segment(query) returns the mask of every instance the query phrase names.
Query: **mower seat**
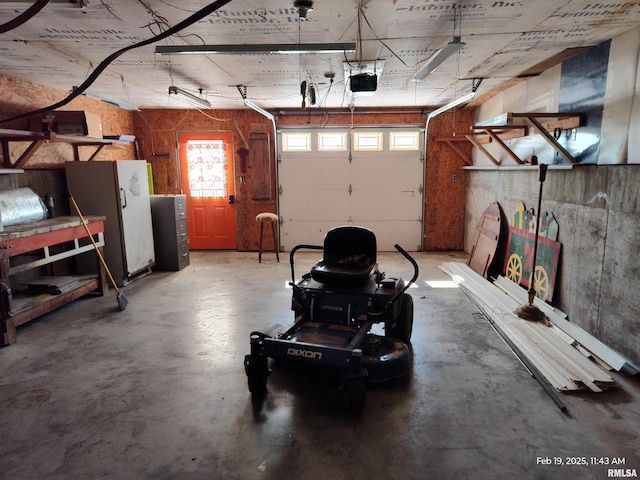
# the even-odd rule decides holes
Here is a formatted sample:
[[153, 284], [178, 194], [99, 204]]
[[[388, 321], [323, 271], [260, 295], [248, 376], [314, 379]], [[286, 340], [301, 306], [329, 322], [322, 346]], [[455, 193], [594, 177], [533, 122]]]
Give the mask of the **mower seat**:
[[376, 265], [377, 244], [375, 234], [370, 230], [362, 227], [352, 226], [340, 226], [329, 230], [325, 236], [323, 248], [323, 259], [317, 262], [311, 269], [311, 278], [320, 283], [338, 286], [359, 286], [366, 283]]

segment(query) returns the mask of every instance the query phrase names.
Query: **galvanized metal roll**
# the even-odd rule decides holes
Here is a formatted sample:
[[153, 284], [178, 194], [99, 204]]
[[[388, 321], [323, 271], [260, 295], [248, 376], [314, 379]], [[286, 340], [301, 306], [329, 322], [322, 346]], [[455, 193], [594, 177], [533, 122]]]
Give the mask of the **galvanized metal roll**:
[[48, 215], [48, 211], [44, 203], [37, 194], [27, 187], [13, 190], [4, 191], [0, 192], [0, 231], [2, 231], [3, 227], [13, 225], [46, 219]]

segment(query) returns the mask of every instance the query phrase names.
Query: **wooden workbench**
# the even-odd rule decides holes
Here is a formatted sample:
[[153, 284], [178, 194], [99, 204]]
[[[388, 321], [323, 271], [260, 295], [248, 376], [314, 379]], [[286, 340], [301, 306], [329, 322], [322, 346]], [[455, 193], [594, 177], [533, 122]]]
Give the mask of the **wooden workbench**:
[[[60, 217], [18, 225], [5, 227], [0, 234], [0, 346], [9, 345], [16, 342], [16, 327], [93, 291], [103, 296], [107, 288], [105, 271], [96, 254], [97, 275], [79, 275], [72, 289], [63, 293], [31, 295], [12, 293], [10, 280], [13, 275], [24, 272], [90, 251], [95, 251], [80, 220], [76, 217]], [[104, 216], [87, 216], [85, 220], [97, 246], [102, 251], [104, 244]]]

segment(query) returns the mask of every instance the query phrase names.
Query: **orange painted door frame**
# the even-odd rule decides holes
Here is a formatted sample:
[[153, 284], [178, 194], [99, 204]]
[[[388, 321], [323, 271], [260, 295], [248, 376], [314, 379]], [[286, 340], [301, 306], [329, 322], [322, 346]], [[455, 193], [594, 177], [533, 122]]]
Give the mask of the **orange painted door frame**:
[[180, 159], [182, 190], [186, 197], [189, 245], [189, 249], [237, 249], [235, 209], [233, 203], [234, 193], [234, 184], [232, 136], [230, 132], [178, 132]]

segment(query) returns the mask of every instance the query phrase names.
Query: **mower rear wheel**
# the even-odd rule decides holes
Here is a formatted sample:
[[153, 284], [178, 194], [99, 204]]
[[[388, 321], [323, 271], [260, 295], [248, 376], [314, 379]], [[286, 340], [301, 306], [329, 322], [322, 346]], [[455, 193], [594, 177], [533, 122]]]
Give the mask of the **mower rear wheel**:
[[344, 395], [344, 399], [348, 410], [352, 412], [360, 412], [364, 409], [366, 402], [366, 377], [362, 376], [348, 378], [345, 382], [343, 391]]
[[394, 338], [408, 344], [411, 340], [413, 324], [413, 300], [410, 294], [403, 294], [401, 311], [399, 316], [392, 322], [388, 323], [385, 327], [385, 335]]
[[245, 358], [245, 369], [248, 379], [248, 386], [249, 390], [253, 395], [260, 396], [264, 395], [266, 392], [267, 379], [269, 374], [269, 369], [266, 357], [254, 357], [248, 354]]

